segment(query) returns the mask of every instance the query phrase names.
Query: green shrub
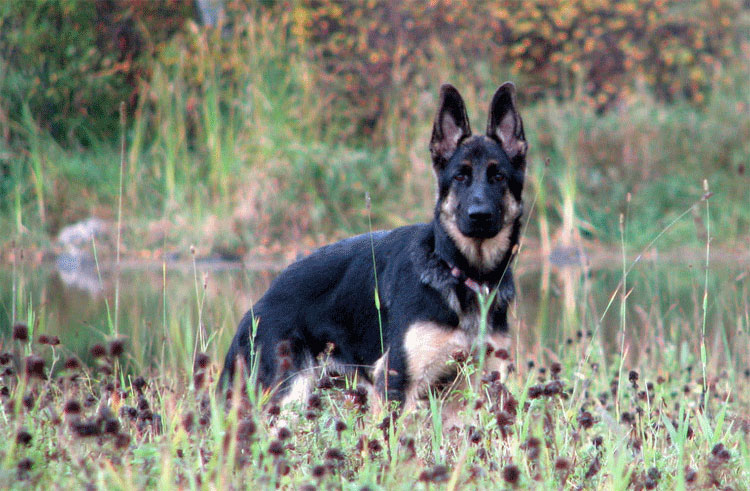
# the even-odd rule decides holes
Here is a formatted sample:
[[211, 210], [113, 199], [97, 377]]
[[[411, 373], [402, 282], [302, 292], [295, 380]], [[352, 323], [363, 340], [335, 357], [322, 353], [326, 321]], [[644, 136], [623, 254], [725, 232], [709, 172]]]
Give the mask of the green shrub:
[[130, 109], [136, 105], [138, 81], [149, 74], [148, 58], [182, 23], [191, 11], [190, 2], [153, 2], [133, 0], [114, 0], [95, 2], [84, 0], [9, 0], [0, 6], [0, 112], [10, 124], [10, 135], [18, 135], [25, 105], [38, 126], [52, 134], [59, 141], [89, 143], [94, 139], [117, 137], [119, 101], [128, 101]]

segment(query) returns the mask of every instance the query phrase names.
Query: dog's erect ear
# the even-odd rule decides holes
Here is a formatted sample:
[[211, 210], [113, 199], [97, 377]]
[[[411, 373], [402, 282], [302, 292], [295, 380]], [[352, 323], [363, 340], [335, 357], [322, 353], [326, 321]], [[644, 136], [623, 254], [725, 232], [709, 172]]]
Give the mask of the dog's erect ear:
[[461, 140], [471, 135], [471, 131], [464, 102], [458, 91], [451, 84], [445, 84], [441, 86], [439, 107], [435, 118], [430, 145], [430, 150], [434, 166], [441, 166], [452, 156]]
[[525, 139], [522, 120], [516, 109], [515, 100], [515, 85], [511, 82], [506, 82], [498, 88], [492, 99], [488, 118], [487, 135], [499, 141], [511, 161], [515, 163], [522, 163], [527, 151], [528, 145]]

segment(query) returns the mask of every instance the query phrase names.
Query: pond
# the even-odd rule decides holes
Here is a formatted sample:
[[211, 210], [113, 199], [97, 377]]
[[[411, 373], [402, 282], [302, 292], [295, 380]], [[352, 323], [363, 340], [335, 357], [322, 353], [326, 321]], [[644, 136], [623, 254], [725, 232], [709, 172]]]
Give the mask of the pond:
[[[510, 320], [516, 342], [518, 363], [543, 356], [554, 360], [563, 349], [581, 349], [581, 356], [597, 356], [607, 360], [624, 350], [630, 360], [664, 356], [678, 357], [682, 365], [693, 363], [700, 350], [701, 332], [704, 324], [703, 295], [707, 290], [706, 347], [715, 368], [731, 365], [744, 371], [750, 355], [748, 289], [750, 265], [732, 260], [711, 260], [706, 288], [705, 259], [698, 253], [691, 257], [629, 261], [624, 306], [622, 295], [622, 260], [615, 254], [594, 260], [549, 262], [523, 253], [515, 266], [518, 294]], [[149, 263], [122, 264], [118, 283], [112, 268], [81, 267], [75, 274], [63, 266], [21, 264], [0, 269], [0, 346], [4, 352], [11, 344], [12, 319], [34, 326], [34, 340], [39, 334], [58, 335], [63, 343], [50, 355], [62, 359], [73, 355], [91, 364], [90, 346], [123, 337], [128, 348], [123, 362], [138, 370], [189, 367], [195, 351], [206, 351], [218, 362], [224, 356], [240, 317], [266, 289], [280, 268], [245, 269], [241, 263], [203, 261], [167, 264]], [[625, 343], [620, 342], [624, 325]]]

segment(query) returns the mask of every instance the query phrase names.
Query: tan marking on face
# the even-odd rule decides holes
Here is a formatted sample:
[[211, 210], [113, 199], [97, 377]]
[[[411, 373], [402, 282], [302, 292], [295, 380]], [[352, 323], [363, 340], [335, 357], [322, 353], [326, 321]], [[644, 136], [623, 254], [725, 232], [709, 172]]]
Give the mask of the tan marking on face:
[[427, 321], [419, 321], [409, 326], [404, 339], [404, 350], [406, 354], [408, 377], [410, 382], [406, 395], [406, 408], [413, 407], [418, 399], [424, 395], [431, 384], [450, 371], [449, 363], [457, 353], [462, 352], [468, 353], [471, 347], [471, 340], [463, 330], [441, 325]]
[[503, 197], [505, 210], [504, 222], [499, 231], [494, 237], [486, 239], [479, 239], [466, 236], [458, 229], [456, 213], [457, 204], [455, 194], [451, 191], [441, 205], [440, 212], [440, 222], [453, 240], [459, 250], [474, 267], [484, 271], [490, 271], [500, 262], [510, 246], [510, 238], [515, 220], [520, 216], [521, 210], [520, 204], [508, 190]]

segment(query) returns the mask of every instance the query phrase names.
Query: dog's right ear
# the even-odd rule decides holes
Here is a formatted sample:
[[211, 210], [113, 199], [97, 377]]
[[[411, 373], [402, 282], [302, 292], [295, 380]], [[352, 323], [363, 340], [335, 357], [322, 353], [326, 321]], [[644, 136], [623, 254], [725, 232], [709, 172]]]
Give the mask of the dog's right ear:
[[449, 84], [445, 84], [441, 86], [439, 107], [434, 122], [430, 146], [430, 150], [434, 166], [441, 167], [447, 162], [456, 150], [461, 140], [471, 135], [471, 131], [464, 102], [456, 88]]

